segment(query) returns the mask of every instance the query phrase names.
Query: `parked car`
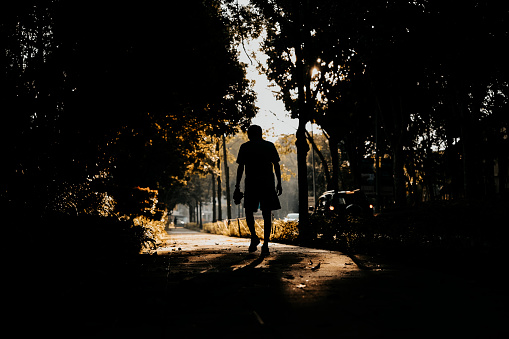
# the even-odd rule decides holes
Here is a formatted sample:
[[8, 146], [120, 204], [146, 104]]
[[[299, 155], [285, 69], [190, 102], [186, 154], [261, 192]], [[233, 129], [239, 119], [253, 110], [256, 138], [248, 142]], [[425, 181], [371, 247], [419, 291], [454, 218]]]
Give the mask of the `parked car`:
[[316, 205], [315, 212], [321, 215], [336, 214], [359, 216], [373, 216], [373, 205], [369, 203], [368, 199], [364, 193], [357, 189], [358, 190], [346, 191], [326, 191], [320, 196]]
[[298, 223], [299, 219], [299, 213], [289, 213], [283, 220], [286, 222], [293, 221], [297, 221]]

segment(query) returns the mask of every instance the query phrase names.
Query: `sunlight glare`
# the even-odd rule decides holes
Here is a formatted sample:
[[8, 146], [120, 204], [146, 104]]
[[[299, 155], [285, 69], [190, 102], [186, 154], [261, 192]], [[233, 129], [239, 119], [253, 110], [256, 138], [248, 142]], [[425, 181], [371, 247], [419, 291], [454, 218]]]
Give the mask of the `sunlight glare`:
[[311, 75], [313, 78], [319, 74], [320, 72], [318, 68], [317, 67], [313, 67], [311, 71]]

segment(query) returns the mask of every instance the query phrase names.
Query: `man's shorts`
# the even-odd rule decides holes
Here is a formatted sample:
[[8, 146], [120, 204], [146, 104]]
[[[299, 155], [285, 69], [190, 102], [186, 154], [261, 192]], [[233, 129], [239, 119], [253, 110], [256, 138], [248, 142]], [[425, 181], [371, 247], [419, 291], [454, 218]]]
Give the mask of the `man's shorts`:
[[259, 208], [263, 211], [268, 210], [275, 210], [282, 209], [274, 186], [264, 187], [266, 188], [255, 186], [251, 187], [246, 187], [245, 191], [244, 202], [244, 206], [246, 210], [251, 211], [256, 213]]

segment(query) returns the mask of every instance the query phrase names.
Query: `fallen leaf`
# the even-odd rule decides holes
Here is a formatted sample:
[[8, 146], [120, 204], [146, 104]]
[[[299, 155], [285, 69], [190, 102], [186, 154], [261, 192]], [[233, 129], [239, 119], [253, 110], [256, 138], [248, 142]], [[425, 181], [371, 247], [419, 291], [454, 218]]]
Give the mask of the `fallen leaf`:
[[314, 270], [312, 271], [319, 269], [320, 267], [320, 263], [317, 264], [317, 265], [311, 268], [311, 270]]

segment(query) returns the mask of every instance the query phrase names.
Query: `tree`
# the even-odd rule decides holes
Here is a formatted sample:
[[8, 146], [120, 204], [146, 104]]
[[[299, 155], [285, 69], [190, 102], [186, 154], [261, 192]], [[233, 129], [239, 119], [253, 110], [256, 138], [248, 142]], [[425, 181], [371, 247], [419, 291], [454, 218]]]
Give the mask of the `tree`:
[[117, 2], [79, 1], [36, 0], [6, 5], [1, 15], [0, 40], [5, 51], [0, 58], [2, 73], [1, 79], [3, 118], [9, 129], [3, 134], [6, 151], [5, 181], [1, 189], [2, 200], [41, 213], [49, 208], [58, 187], [68, 182], [68, 188], [79, 187], [78, 183], [94, 181], [94, 189], [111, 194], [119, 201], [126, 196], [122, 193], [136, 187], [158, 188], [167, 202], [175, 202], [174, 192], [187, 181], [190, 171], [205, 171], [208, 162], [210, 136], [232, 133], [242, 126], [247, 126], [256, 112], [254, 104], [255, 96], [245, 76], [245, 67], [238, 62], [229, 31], [218, 1], [188, 1], [164, 7], [151, 0], [140, 7]]
[[312, 118], [312, 113], [315, 108], [316, 95], [317, 91], [311, 87], [311, 70], [317, 61], [316, 49], [312, 47], [313, 21], [317, 18], [320, 11], [319, 6], [311, 5], [309, 1], [276, 1], [272, 2], [258, 1], [252, 1], [253, 5], [259, 9], [260, 17], [265, 24], [266, 32], [263, 49], [268, 56], [267, 67], [264, 71], [268, 77], [280, 86], [281, 90], [279, 98], [283, 100], [287, 109], [293, 117], [300, 119], [296, 135], [299, 191], [300, 235], [304, 240], [308, 235], [308, 196], [307, 165], [306, 160], [309, 149], [305, 126]]
[[[257, 9], [247, 20], [258, 14], [265, 20], [267, 31], [263, 49], [269, 58], [265, 72], [281, 89], [280, 97], [290, 112], [302, 122], [313, 120], [322, 126], [331, 138], [331, 148], [340, 142], [348, 154], [351, 168], [358, 183], [362, 158], [368, 156], [368, 145], [374, 144], [374, 133], [379, 135], [376, 149], [387, 150], [393, 163], [394, 199], [398, 207], [406, 204], [410, 171], [416, 175], [414, 160], [421, 163], [424, 183], [428, 188], [452, 181], [461, 182], [462, 189], [457, 194], [476, 198], [489, 180], [494, 187], [493, 177], [485, 164], [490, 168], [499, 162], [506, 169], [507, 158], [503, 152], [495, 155], [487, 149], [486, 139], [493, 140], [494, 134], [488, 133], [494, 120], [505, 127], [505, 119], [494, 112], [506, 105], [507, 82], [507, 50], [501, 47], [507, 45], [507, 25], [509, 14], [507, 4], [484, 1], [443, 2], [439, 1], [342, 1], [250, 1]], [[461, 176], [446, 170], [443, 175], [432, 175], [443, 160], [436, 153], [443, 148], [450, 169], [455, 168], [456, 159], [460, 159]], [[497, 140], [505, 140], [507, 134], [503, 127]], [[301, 144], [301, 156], [307, 149], [307, 145]], [[480, 176], [474, 173], [487, 173]]]

